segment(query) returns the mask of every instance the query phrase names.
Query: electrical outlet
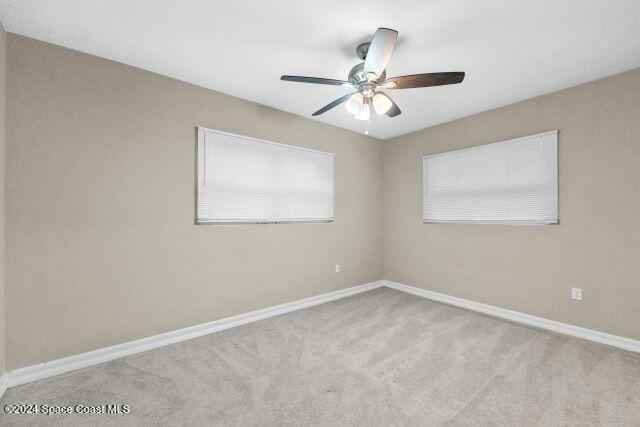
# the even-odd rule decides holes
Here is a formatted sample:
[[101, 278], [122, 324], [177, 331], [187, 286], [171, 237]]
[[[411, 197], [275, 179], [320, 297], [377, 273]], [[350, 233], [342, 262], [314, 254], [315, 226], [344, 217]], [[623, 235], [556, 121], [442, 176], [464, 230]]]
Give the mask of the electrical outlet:
[[582, 289], [580, 288], [571, 288], [571, 299], [581, 301], [582, 299]]
[[336, 273], [340, 273], [341, 269], [341, 266], [338, 264], [336, 264], [335, 267], [335, 271]]

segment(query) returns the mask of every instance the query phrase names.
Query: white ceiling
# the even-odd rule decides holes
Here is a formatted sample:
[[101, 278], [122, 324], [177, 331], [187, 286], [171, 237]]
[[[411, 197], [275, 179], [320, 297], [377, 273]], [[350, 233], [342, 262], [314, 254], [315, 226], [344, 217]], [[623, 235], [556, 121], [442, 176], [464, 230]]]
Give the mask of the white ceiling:
[[[307, 117], [322, 106], [346, 93], [346, 88], [279, 81], [280, 74], [288, 74], [345, 79], [350, 68], [358, 62], [354, 47], [360, 42], [369, 40], [378, 26], [399, 30], [398, 44], [387, 69], [388, 76], [445, 71], [464, 71], [468, 74], [462, 85], [389, 91], [404, 113], [395, 118], [373, 117], [371, 134], [380, 138], [388, 138], [627, 70], [640, 66], [640, 0], [474, 0], [348, 1], [328, 0], [311, 2], [299, 0], [0, 0], [0, 19], [8, 31], [111, 59]], [[364, 132], [364, 122], [354, 120], [341, 106], [317, 118], [330, 124], [360, 132]]]

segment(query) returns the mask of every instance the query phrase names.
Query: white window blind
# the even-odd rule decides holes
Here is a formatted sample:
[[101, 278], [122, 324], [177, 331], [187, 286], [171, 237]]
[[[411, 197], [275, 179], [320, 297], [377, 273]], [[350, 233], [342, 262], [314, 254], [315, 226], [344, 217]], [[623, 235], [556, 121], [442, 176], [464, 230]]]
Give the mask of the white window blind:
[[550, 224], [558, 222], [557, 131], [435, 155], [423, 157], [423, 222], [510, 223]]
[[255, 139], [198, 127], [197, 223], [308, 222], [333, 221], [333, 154]]

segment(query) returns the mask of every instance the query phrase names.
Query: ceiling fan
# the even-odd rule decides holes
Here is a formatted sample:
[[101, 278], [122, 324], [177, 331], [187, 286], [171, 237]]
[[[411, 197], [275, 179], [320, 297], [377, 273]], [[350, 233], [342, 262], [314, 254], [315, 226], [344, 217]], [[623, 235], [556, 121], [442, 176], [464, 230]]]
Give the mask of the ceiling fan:
[[393, 51], [398, 35], [397, 31], [386, 28], [378, 28], [371, 42], [362, 43], [356, 47], [356, 51], [359, 58], [364, 61], [353, 67], [349, 73], [347, 81], [341, 80], [311, 77], [285, 75], [281, 76], [281, 80], [307, 83], [344, 86], [354, 88], [355, 92], [345, 95], [316, 111], [312, 116], [318, 116], [339, 105], [346, 102], [346, 109], [359, 120], [369, 120], [372, 108], [378, 115], [385, 114], [391, 118], [401, 114], [401, 110], [390, 97], [381, 91], [376, 90], [380, 87], [391, 90], [445, 85], [461, 83], [465, 76], [465, 72], [450, 72], [428, 73], [395, 77], [387, 79], [385, 69]]

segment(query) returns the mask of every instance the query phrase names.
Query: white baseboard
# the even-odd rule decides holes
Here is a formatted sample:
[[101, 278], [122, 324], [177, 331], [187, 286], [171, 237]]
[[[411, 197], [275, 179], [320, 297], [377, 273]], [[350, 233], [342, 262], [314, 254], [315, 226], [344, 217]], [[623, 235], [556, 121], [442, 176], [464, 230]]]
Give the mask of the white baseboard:
[[12, 387], [73, 371], [119, 358], [187, 340], [260, 320], [368, 291], [382, 286], [381, 282], [377, 281], [279, 305], [227, 318], [124, 343], [39, 364], [13, 370], [6, 373], [0, 377], [0, 398], [8, 386]]
[[501, 318], [527, 325], [575, 337], [592, 341], [635, 352], [640, 352], [640, 341], [555, 321], [473, 301], [460, 298], [386, 280], [382, 280], [383, 287], [384, 286], [408, 293], [435, 301], [444, 303]]
[[640, 341], [613, 335], [489, 305], [476, 302], [386, 280], [365, 284], [243, 314], [121, 344], [59, 359], [10, 371], [0, 376], [0, 399], [7, 388], [55, 376], [130, 355], [180, 342], [234, 327], [364, 292], [384, 286], [436, 301], [528, 325], [640, 353]]

